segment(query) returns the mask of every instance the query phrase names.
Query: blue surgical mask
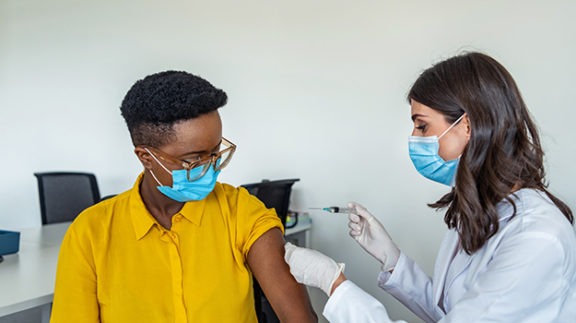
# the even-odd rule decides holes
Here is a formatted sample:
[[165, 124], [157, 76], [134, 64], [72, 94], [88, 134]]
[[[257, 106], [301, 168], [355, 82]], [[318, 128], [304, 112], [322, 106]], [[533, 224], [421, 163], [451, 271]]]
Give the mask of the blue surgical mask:
[[447, 129], [439, 136], [427, 136], [429, 137], [413, 136], [409, 136], [409, 155], [415, 167], [420, 174], [429, 179], [448, 186], [454, 185], [456, 172], [458, 167], [459, 158], [448, 161], [443, 160], [439, 155], [439, 139], [443, 136], [450, 130], [463, 118], [464, 114], [459, 118]]
[[[196, 180], [192, 181], [188, 181], [187, 177], [187, 173], [186, 169], [170, 171], [149, 151], [148, 151], [153, 158], [158, 162], [163, 169], [172, 174], [172, 187], [162, 185], [150, 169], [150, 173], [159, 185], [157, 188], [161, 193], [174, 200], [180, 202], [185, 202], [202, 200], [208, 196], [214, 189], [220, 170], [215, 172], [213, 165], [210, 165], [209, 168], [203, 176]], [[202, 172], [204, 166], [200, 166], [190, 170], [190, 178], [194, 178]]]

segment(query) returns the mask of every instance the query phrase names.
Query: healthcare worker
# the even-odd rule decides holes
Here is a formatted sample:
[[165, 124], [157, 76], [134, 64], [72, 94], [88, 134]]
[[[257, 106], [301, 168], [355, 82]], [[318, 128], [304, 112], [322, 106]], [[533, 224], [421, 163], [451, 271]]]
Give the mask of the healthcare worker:
[[[395, 244], [382, 224], [364, 207], [356, 203], [350, 203], [349, 227], [351, 236], [370, 254], [382, 264], [377, 284], [426, 322], [576, 322], [576, 237], [573, 226], [573, 215], [569, 207], [547, 189], [541, 144], [538, 131], [513, 79], [507, 70], [494, 59], [484, 54], [472, 52], [459, 55], [436, 64], [422, 73], [411, 88], [408, 95], [414, 127], [408, 142], [410, 158], [419, 173], [429, 179], [449, 187], [450, 191], [429, 207], [447, 210], [444, 219], [449, 229], [442, 243], [436, 260], [433, 277], [429, 276]], [[385, 307], [342, 275], [343, 266], [319, 252], [286, 244], [285, 256], [292, 273], [299, 282], [321, 288], [330, 296], [323, 313], [331, 322], [390, 322]]]

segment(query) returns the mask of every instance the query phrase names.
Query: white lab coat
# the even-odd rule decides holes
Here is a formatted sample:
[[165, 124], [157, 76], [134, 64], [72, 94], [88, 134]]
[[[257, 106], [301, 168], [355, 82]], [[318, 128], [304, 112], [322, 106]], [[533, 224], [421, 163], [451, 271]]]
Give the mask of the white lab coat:
[[405, 323], [405, 321], [391, 321], [385, 308], [380, 302], [349, 280], [346, 280], [337, 288], [330, 297], [324, 309], [323, 314], [330, 322], [335, 323]]
[[[479, 250], [470, 256], [460, 249], [458, 235], [451, 229], [444, 238], [436, 261], [433, 280], [428, 276], [405, 254], [401, 255], [393, 273], [381, 272], [378, 284], [426, 322], [576, 322], [576, 235], [572, 226], [544, 193], [529, 189], [518, 190], [513, 198], [516, 205], [516, 216], [512, 218], [513, 206], [505, 200], [497, 205], [500, 221], [499, 231]], [[374, 299], [354, 285], [338, 292], [339, 286], [326, 304], [324, 315], [332, 322], [391, 322], [385, 310], [378, 307]]]

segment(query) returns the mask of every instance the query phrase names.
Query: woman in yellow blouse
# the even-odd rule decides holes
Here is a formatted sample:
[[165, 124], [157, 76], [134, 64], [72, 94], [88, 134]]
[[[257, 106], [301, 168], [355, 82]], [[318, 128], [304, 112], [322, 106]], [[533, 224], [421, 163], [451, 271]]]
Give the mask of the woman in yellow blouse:
[[132, 189], [87, 209], [72, 223], [61, 246], [51, 323], [80, 322], [124, 323], [209, 322], [257, 322], [252, 285], [253, 276], [257, 279], [273, 308], [282, 322], [315, 322], [317, 318], [311, 307], [305, 288], [294, 280], [284, 259], [283, 228], [273, 209], [268, 209], [244, 189], [217, 182], [218, 173], [228, 164], [237, 146], [222, 137], [222, 123], [217, 109], [226, 104], [226, 94], [201, 78], [185, 72], [167, 71], [151, 75], [135, 83], [124, 98], [121, 111], [130, 132], [136, 155], [144, 167], [144, 172], [138, 176]]

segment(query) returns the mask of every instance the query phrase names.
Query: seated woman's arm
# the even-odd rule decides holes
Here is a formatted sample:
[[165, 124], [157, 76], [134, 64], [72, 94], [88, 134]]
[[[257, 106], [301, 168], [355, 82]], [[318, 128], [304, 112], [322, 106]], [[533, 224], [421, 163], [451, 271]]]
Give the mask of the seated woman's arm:
[[284, 246], [285, 242], [281, 231], [277, 227], [269, 230], [254, 242], [248, 254], [248, 262], [249, 266], [276, 314], [282, 323], [296, 322], [300, 323], [311, 322], [317, 322], [317, 317], [312, 308], [305, 286], [298, 283], [290, 273], [290, 269], [284, 259]]
[[100, 322], [99, 315], [99, 308], [97, 296], [97, 279], [94, 267], [90, 235], [78, 220], [69, 227], [61, 245], [59, 253], [55, 285], [55, 289], [51, 313], [51, 322], [62, 323], [82, 322], [91, 323], [95, 323]]

